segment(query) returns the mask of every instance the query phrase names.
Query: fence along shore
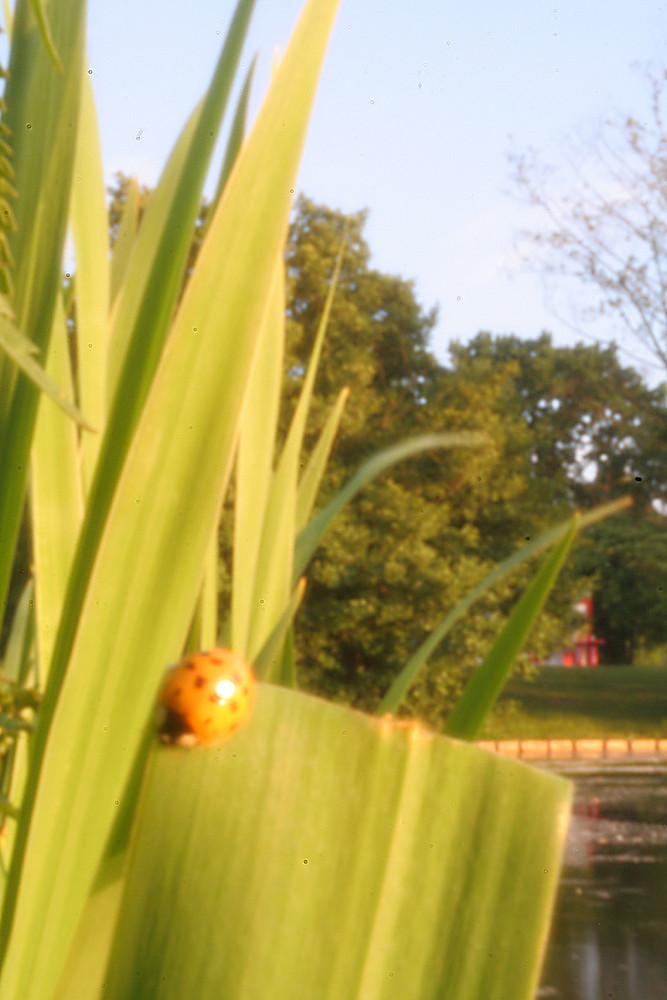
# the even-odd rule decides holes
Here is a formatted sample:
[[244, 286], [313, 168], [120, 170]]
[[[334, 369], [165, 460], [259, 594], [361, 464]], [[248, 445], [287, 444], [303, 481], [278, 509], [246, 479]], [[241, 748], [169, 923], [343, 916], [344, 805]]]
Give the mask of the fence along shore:
[[501, 755], [528, 760], [615, 760], [650, 757], [667, 757], [667, 738], [623, 738], [615, 738], [541, 739], [485, 740], [476, 742], [478, 747], [495, 752]]

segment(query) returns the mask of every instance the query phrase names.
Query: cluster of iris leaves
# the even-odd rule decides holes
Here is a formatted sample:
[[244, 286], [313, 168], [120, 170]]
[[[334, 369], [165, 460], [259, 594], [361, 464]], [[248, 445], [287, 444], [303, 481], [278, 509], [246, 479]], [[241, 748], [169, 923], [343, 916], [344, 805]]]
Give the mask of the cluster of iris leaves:
[[[607, 507], [559, 525], [506, 561], [447, 615], [398, 676], [372, 718], [295, 690], [292, 623], [304, 593], [308, 563], [333, 517], [367, 482], [394, 463], [430, 448], [476, 447], [476, 436], [443, 431], [397, 444], [367, 461], [339, 495], [315, 512], [318, 488], [346, 401], [343, 391], [305, 465], [301, 449], [336, 273], [287, 438], [278, 455], [275, 448], [284, 343], [283, 252], [297, 170], [337, 0], [308, 0], [253, 125], [246, 125], [252, 66], [230, 105], [254, 1], [239, 0], [209, 87], [181, 131], [140, 222], [138, 186], [131, 186], [113, 252], [109, 254], [104, 178], [94, 98], [85, 59], [85, 0], [18, 0], [13, 13], [4, 5], [9, 47], [0, 141], [0, 595], [6, 601], [22, 518], [30, 530], [31, 576], [13, 610], [3, 663], [0, 1000], [173, 997], [385, 997], [528, 998], [534, 991], [554, 893], [569, 799], [566, 782], [483, 752], [470, 744], [540, 611], [577, 531], [613, 511]], [[183, 651], [222, 643], [252, 660], [260, 682], [253, 720], [227, 744], [188, 752], [156, 746], [152, 709], [163, 672]], [[519, 562], [552, 548], [448, 720], [446, 738], [390, 721], [421, 667], [467, 607]], [[217, 530], [232, 472], [235, 498], [232, 601], [219, 636]], [[230, 122], [208, 228], [194, 270], [183, 281], [202, 191], [227, 111]], [[67, 233], [71, 233], [76, 264], [71, 282], [62, 281]]]

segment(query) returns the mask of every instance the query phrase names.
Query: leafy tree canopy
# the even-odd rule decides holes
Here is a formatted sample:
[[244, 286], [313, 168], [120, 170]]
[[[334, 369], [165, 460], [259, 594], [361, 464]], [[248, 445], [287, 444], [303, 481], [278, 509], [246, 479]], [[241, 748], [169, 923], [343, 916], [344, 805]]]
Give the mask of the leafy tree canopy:
[[[302, 197], [297, 200], [286, 252], [288, 337], [282, 422], [283, 433], [300, 387], [342, 239], [346, 240], [346, 253], [326, 339], [306, 447], [312, 443], [341, 387], [349, 386], [350, 395], [324, 486], [322, 501], [348, 479], [363, 458], [401, 437], [433, 430], [484, 429], [488, 439], [482, 449], [434, 453], [415, 458], [373, 483], [344, 511], [318, 550], [311, 566], [306, 600], [297, 622], [297, 658], [303, 686], [373, 709], [396, 673], [441, 617], [506, 555], [578, 506], [588, 506], [630, 491], [638, 503], [625, 522], [662, 530], [662, 519], [651, 504], [664, 500], [667, 487], [665, 389], [649, 390], [635, 372], [619, 363], [616, 348], [582, 345], [555, 348], [548, 333], [531, 340], [481, 333], [467, 344], [452, 343], [450, 365], [440, 365], [428, 347], [436, 313], [419, 305], [411, 281], [374, 270], [364, 234], [365, 211], [348, 216]], [[437, 726], [444, 719], [453, 697], [498, 632], [532, 570], [528, 568], [475, 608], [435, 657], [411, 696], [410, 709]], [[592, 582], [607, 589], [610, 572], [620, 593], [635, 586], [644, 563], [625, 557], [624, 571], [599, 567], [606, 541], [595, 546], [585, 543], [581, 562], [571, 562], [531, 638], [531, 654], [543, 655], [560, 642], [572, 619], [571, 600]], [[120, 175], [111, 194], [111, 239], [127, 191], [127, 180]], [[639, 610], [635, 620], [645, 642], [658, 641], [659, 630], [645, 622]], [[208, 206], [203, 203], [191, 256], [193, 262], [207, 224]], [[623, 597], [608, 611], [605, 627], [611, 636], [614, 615], [622, 615]], [[646, 544], [640, 530], [627, 540], [631, 548]], [[220, 539], [228, 547], [229, 518]]]

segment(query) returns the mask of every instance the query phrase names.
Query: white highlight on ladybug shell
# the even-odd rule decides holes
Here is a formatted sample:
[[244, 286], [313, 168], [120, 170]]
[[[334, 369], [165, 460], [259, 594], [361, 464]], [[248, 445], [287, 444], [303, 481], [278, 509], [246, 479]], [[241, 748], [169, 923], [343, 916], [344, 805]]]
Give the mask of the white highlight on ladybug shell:
[[234, 694], [236, 690], [236, 686], [233, 681], [227, 678], [223, 678], [216, 684], [215, 689], [220, 703], [223, 703], [230, 699]]

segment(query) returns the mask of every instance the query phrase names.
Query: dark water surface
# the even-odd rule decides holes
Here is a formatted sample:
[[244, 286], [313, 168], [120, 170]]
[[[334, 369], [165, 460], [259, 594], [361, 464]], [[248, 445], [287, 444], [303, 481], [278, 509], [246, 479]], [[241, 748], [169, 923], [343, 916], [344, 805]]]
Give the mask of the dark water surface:
[[667, 761], [653, 762], [574, 764], [557, 769], [575, 781], [575, 802], [552, 930], [538, 1000], [667, 1000]]

